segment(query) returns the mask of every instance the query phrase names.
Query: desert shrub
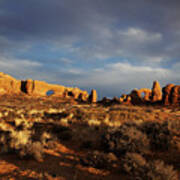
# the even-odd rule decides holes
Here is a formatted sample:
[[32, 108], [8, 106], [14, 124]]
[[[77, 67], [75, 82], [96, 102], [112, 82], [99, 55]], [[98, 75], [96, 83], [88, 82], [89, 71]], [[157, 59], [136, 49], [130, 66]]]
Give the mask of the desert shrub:
[[135, 153], [127, 153], [122, 160], [123, 170], [130, 175], [131, 179], [142, 180], [146, 179], [149, 180], [178, 180], [178, 174], [173, 168], [173, 166], [167, 165], [162, 161], [161, 160], [157, 160], [148, 162], [142, 155]]
[[34, 131], [36, 132], [35, 134], [39, 136], [33, 136], [35, 140], [39, 140], [39, 137], [41, 137], [45, 132], [46, 134], [47, 132], [46, 136], [47, 137], [47, 134], [48, 134], [49, 134], [48, 141], [56, 141], [57, 139], [62, 140], [70, 140], [72, 137], [72, 132], [71, 128], [64, 126], [61, 125], [56, 123], [45, 123], [35, 122], [33, 126]]
[[81, 159], [79, 160], [81, 160], [81, 164], [86, 165], [84, 166], [89, 166], [101, 169], [107, 169], [113, 166], [113, 165], [117, 160], [116, 156], [114, 154], [110, 153], [109, 154], [98, 151], [93, 151], [95, 152], [89, 152], [85, 158]]
[[21, 131], [9, 130], [10, 131], [3, 130], [3, 131], [1, 130], [0, 138], [1, 152], [2, 153], [14, 152], [20, 156], [21, 157], [30, 156], [34, 157], [38, 161], [42, 159], [42, 151], [43, 147], [41, 143], [39, 142], [33, 142], [31, 139], [31, 132], [26, 130]]
[[174, 120], [169, 120], [167, 121], [168, 125], [168, 128], [171, 133], [176, 136], [180, 136], [180, 119], [176, 119]]
[[51, 134], [53, 134], [60, 140], [66, 141], [71, 140], [73, 135], [72, 134], [72, 129], [66, 126], [61, 126], [63, 125], [53, 123], [49, 123], [49, 127]]
[[[33, 128], [33, 123], [29, 123], [28, 121], [17, 119], [19, 120], [15, 120], [14, 125], [14, 126], [2, 121], [0, 124], [0, 152], [3, 153], [13, 152], [17, 154], [20, 157], [34, 157], [36, 160], [41, 161], [43, 157], [43, 148], [47, 146], [48, 144], [48, 139], [52, 138], [46, 134], [41, 134], [41, 136], [37, 135], [35, 130]], [[34, 137], [39, 137], [35, 139]]]
[[147, 137], [144, 133], [140, 131], [136, 125], [137, 124], [128, 123], [126, 123], [117, 128], [110, 128], [102, 137], [102, 145], [105, 151], [114, 153], [118, 156], [123, 155], [128, 152], [136, 152], [145, 153], [149, 148], [149, 141]]
[[44, 147], [48, 149], [52, 149], [56, 147], [56, 144], [57, 138], [55, 137], [51, 134], [45, 131], [45, 133], [44, 131], [40, 137], [40, 142], [42, 143], [43, 147]]
[[166, 165], [163, 161], [159, 160], [155, 160], [155, 161], [149, 163], [149, 169], [147, 175], [148, 179], [153, 180], [179, 180], [178, 173], [174, 170], [173, 166], [169, 165]]
[[142, 124], [141, 128], [142, 132], [144, 132], [146, 134], [150, 141], [151, 149], [154, 150], [159, 150], [161, 151], [168, 150], [171, 144], [172, 137], [171, 133], [168, 128], [168, 123], [150, 122], [146, 122]]
[[43, 157], [43, 144], [42, 146], [41, 142], [37, 141], [34, 142], [30, 141], [30, 142], [23, 146], [20, 147], [22, 148], [17, 149], [17, 148], [15, 145], [13, 148], [16, 152], [21, 158], [28, 157], [32, 157], [38, 161], [42, 161]]
[[123, 170], [136, 180], [142, 180], [147, 179], [148, 165], [146, 159], [141, 155], [137, 153], [127, 153], [122, 159], [121, 161]]
[[45, 112], [44, 115], [44, 117], [42, 118], [47, 119], [60, 120], [60, 119], [65, 118], [69, 115], [68, 114], [64, 112], [53, 113]]
[[90, 140], [86, 140], [82, 142], [81, 147], [83, 149], [92, 149], [93, 145], [93, 142]]
[[73, 136], [71, 131], [62, 131], [64, 132], [60, 132], [57, 137], [58, 137], [58, 139], [63, 141], [67, 141], [71, 140]]

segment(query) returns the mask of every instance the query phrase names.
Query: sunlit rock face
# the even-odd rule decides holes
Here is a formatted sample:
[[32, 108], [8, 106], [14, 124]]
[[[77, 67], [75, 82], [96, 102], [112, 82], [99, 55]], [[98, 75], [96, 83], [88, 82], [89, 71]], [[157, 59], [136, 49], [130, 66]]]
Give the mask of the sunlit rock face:
[[180, 105], [180, 85], [169, 84], [163, 88], [163, 104], [166, 105]]
[[164, 87], [162, 91], [163, 91], [163, 104], [166, 105], [170, 105], [171, 104], [171, 100], [172, 88], [176, 85], [172, 84], [168, 84], [168, 85]]
[[24, 93], [31, 96], [48, 96], [48, 92], [54, 92], [50, 94], [52, 95], [59, 96], [69, 98], [77, 99], [81, 98], [81, 100], [86, 101], [88, 100], [89, 95], [87, 91], [84, 91], [76, 87], [76, 88], [71, 87], [67, 87], [60, 85], [53, 84], [49, 84], [45, 82], [37, 80], [27, 79], [29, 80], [17, 80], [9, 75], [0, 72], [0, 94], [10, 94], [23, 92]]
[[151, 98], [152, 92], [151, 90], [146, 88], [141, 88], [143, 89], [134, 89], [131, 93], [130, 95], [132, 103], [135, 104], [143, 103], [145, 102], [149, 102]]
[[6, 93], [10, 94], [15, 93], [19, 93], [21, 90], [21, 81], [17, 80], [9, 75], [5, 74], [1, 72], [0, 73], [0, 94], [6, 94]]
[[97, 97], [98, 99], [97, 93], [95, 89], [92, 89], [91, 93], [89, 97], [89, 101], [92, 103], [96, 103], [97, 101]]
[[177, 85], [172, 88], [171, 102], [173, 105], [180, 105], [180, 85]]
[[160, 85], [158, 81], [154, 81], [153, 83], [152, 92], [152, 102], [155, 102], [163, 100], [162, 99], [162, 90]]

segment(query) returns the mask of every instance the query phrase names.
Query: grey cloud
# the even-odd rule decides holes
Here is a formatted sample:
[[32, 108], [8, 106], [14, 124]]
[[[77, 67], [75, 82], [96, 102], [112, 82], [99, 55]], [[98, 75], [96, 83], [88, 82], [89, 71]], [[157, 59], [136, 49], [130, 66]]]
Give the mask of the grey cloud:
[[0, 57], [0, 71], [3, 72], [10, 74], [11, 74], [17, 78], [20, 79], [32, 78], [30, 77], [34, 76], [39, 77], [38, 75], [39, 69], [41, 69], [43, 65], [41, 63], [34, 61], [33, 61], [26, 59], [20, 59], [22, 60], [17, 59], [4, 57]]
[[[103, 60], [107, 60], [112, 58], [119, 59], [127, 59], [129, 64], [131, 73], [128, 75], [109, 66], [102, 66], [102, 73], [107, 77], [108, 81], [103, 85], [103, 77], [97, 72], [82, 72], [78, 73], [78, 69], [70, 67], [70, 71], [63, 71], [51, 70], [44, 64], [42, 72], [38, 72], [38, 67], [31, 67], [29, 71], [23, 71], [22, 74], [33, 72], [35, 76], [45, 80], [57, 82], [65, 84], [76, 84], [82, 87], [96, 86], [99, 90], [107, 93], [112, 91], [109, 87], [113, 86], [113, 94], [118, 93], [119, 89], [127, 89], [137, 84], [147, 85], [142, 77], [145, 73], [146, 67], [154, 69], [148, 74], [149, 79], [148, 83], [155, 78], [165, 82], [164, 79], [172, 80], [174, 82], [179, 82], [179, 70], [176, 68], [178, 64], [180, 56], [180, 48], [179, 44], [180, 38], [180, 10], [180, 0], [160, 0], [156, 1], [150, 0], [128, 0], [124, 1], [116, 0], [34, 0], [27, 1], [23, 0], [0, 0], [0, 55], [3, 57], [8, 57], [7, 63], [11, 57], [11, 62], [15, 67], [22, 62], [23, 65], [24, 60], [18, 59], [11, 56], [13, 52], [28, 51], [28, 47], [47, 44], [51, 52], [65, 52], [71, 56], [71, 61], [76, 61], [76, 65], [82, 63], [86, 60], [90, 63], [96, 63], [96, 59]], [[129, 80], [129, 85], [123, 82], [121, 85], [117, 85], [126, 75]], [[139, 82], [133, 80], [135, 73], [139, 73]], [[16, 68], [7, 69], [8, 72], [13, 71], [19, 76]], [[68, 59], [61, 59], [61, 62], [67, 64]], [[143, 70], [140, 72], [135, 70], [132, 64], [135, 64], [135, 68]], [[163, 75], [161, 70], [166, 73], [166, 79]], [[48, 61], [43, 59], [39, 61], [46, 62]], [[1, 71], [4, 71], [2, 63]], [[161, 66], [169, 66], [165, 69]], [[45, 76], [48, 70], [49, 76]], [[151, 78], [151, 73], [155, 75]], [[97, 85], [101, 82], [101, 87]], [[50, 63], [56, 62], [52, 60]], [[91, 73], [95, 73], [93, 77]]]
[[75, 83], [81, 87], [87, 88], [89, 87], [96, 88], [100, 93], [100, 97], [107, 96], [119, 96], [123, 93], [125, 93], [129, 92], [134, 88], [151, 88], [154, 80], [158, 80], [161, 84], [162, 87], [169, 83], [173, 83], [177, 84], [180, 80], [180, 73], [179, 69], [180, 67], [180, 63], [176, 63], [171, 69], [163, 68], [159, 67], [153, 68], [149, 66], [136, 66], [128, 63], [124, 63], [118, 62], [120, 63], [108, 64], [103, 67], [99, 69], [94, 69], [94, 70], [90, 72], [82, 73], [82, 75], [75, 80]]

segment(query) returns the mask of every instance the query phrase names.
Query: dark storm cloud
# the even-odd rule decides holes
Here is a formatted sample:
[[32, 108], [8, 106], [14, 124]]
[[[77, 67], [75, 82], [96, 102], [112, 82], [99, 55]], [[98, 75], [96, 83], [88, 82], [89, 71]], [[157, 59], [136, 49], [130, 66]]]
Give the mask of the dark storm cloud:
[[42, 36], [43, 35], [48, 37], [58, 36], [60, 37], [66, 35], [76, 34], [81, 35], [81, 33], [91, 33], [91, 25], [96, 25], [96, 23], [109, 23], [109, 21], [115, 22], [115, 24], [125, 28], [128, 26], [136, 26], [140, 27], [144, 29], [158, 31], [164, 31], [166, 26], [166, 32], [168, 27], [179, 27], [178, 19], [180, 18], [179, 7], [180, 4], [178, 0], [176, 1], [166, 1], [168, 0], [152, 1], [138, 0], [134, 1], [130, 0], [126, 1], [108, 0], [99, 0], [95, 1], [91, 0], [60, 0], [32, 0], [28, 1], [18, 0], [1, 0], [0, 7], [1, 11], [0, 15], [1, 33], [12, 35], [19, 35], [19, 38], [24, 37], [24, 35]]
[[[52, 1], [48, 0], [37, 0], [39, 1], [33, 0], [29, 1], [15, 0], [13, 1], [8, 0], [1, 2], [0, 8], [2, 11], [0, 16], [1, 32], [3, 34], [12, 36], [19, 35], [13, 38], [24, 38], [29, 36], [33, 38], [45, 37], [49, 38], [54, 37], [62, 37], [60, 36], [75, 34], [81, 31], [82, 32], [86, 25], [86, 21], [88, 22], [89, 17], [88, 12], [88, 6], [82, 7], [85, 1], [83, 1], [77, 6], [75, 1], [71, 1], [71, 3], [67, 1], [63, 1], [55, 0]], [[86, 16], [87, 13], [87, 18]]]
[[[12, 41], [18, 42], [21, 41], [28, 41], [33, 44], [37, 41], [55, 43], [53, 42], [75, 44], [82, 43], [84, 46], [77, 53], [84, 54], [83, 58], [94, 52], [96, 54], [107, 54], [107, 57], [118, 56], [119, 54], [116, 54], [117, 49], [127, 49], [120, 56], [123, 57], [134, 57], [141, 60], [144, 58], [148, 57], [154, 59], [162, 56], [163, 59], [174, 59], [179, 57], [179, 47], [177, 43], [180, 39], [180, 25], [179, 21], [180, 15], [180, 2], [177, 0], [170, 1], [166, 0], [152, 1], [138, 0], [134, 1], [130, 0], [124, 1], [110, 0], [99, 0], [95, 1], [91, 0], [39, 0], [32, 0], [28, 1], [20, 0], [2, 0], [0, 3], [0, 35], [5, 37]], [[131, 27], [139, 29], [149, 33], [160, 33], [163, 37], [162, 41], [154, 43], [146, 43], [136, 44], [141, 48], [134, 47], [132, 42], [128, 43], [128, 37], [121, 36], [112, 38], [107, 40], [106, 35], [99, 41], [99, 35], [106, 29], [112, 33], [112, 34], [119, 29], [122, 31], [126, 31]], [[126, 51], [130, 52], [129, 56]]]

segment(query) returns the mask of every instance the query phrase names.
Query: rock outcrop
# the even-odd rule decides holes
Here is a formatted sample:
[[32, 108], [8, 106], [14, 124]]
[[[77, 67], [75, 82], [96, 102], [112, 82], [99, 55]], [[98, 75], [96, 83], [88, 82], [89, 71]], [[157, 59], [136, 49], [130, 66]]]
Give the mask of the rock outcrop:
[[[63, 85], [49, 84], [47, 83], [42, 81], [29, 79], [27, 80], [23, 80], [21, 81], [14, 78], [8, 75], [1, 72], [0, 73], [0, 94], [11, 94], [18, 93], [22, 92], [29, 95], [30, 96], [47, 96], [49, 91], [50, 93], [54, 95], [60, 97], [70, 98], [77, 99], [77, 100], [80, 99], [83, 101], [88, 101], [89, 95], [87, 91], [84, 91], [78, 88], [69, 87], [61, 86]], [[94, 99], [94, 94], [93, 97]]]
[[131, 101], [133, 104], [141, 104], [145, 102], [149, 102], [152, 94], [152, 91], [151, 90], [146, 88], [141, 88], [143, 89], [135, 89], [130, 93]]
[[89, 97], [90, 104], [91, 103], [96, 103], [97, 101], [97, 97], [98, 99], [97, 94], [97, 93], [95, 89], [94, 88], [91, 92], [91, 93]]
[[153, 83], [152, 92], [152, 102], [155, 102], [163, 100], [162, 99], [162, 90], [158, 81], [154, 81]]
[[81, 96], [84, 101], [88, 99], [88, 95], [87, 91], [80, 90], [79, 88], [75, 88], [67, 87], [59, 85], [53, 84], [49, 84], [45, 82], [36, 80], [32, 80], [30, 79], [23, 82], [24, 84], [24, 92], [28, 94], [28, 95], [39, 96], [46, 96], [48, 91], [52, 91], [54, 95], [64, 97], [66, 98], [70, 97], [74, 99], [78, 99], [81, 93], [83, 95]]
[[[28, 79], [28, 80], [21, 81], [14, 78], [4, 73], [0, 72], [0, 95], [7, 94], [11, 95], [12, 94], [22, 93], [22, 92], [30, 96], [46, 96], [53, 95], [58, 97], [69, 98], [84, 102], [96, 103], [98, 98], [96, 90], [92, 89], [90, 96], [89, 95], [87, 91], [84, 91], [76, 87], [75, 88], [71, 87], [66, 87], [61, 85], [53, 84], [49, 84], [45, 82], [37, 80]], [[109, 99], [105, 98], [101, 101], [98, 102], [104, 104], [108, 104], [110, 105], [114, 103], [121, 104], [132, 104], [136, 105], [141, 104], [154, 104], [158, 103], [159, 104], [161, 103], [165, 105], [180, 105], [180, 85], [169, 84], [162, 89], [158, 81], [154, 81], [153, 84], [152, 90], [150, 89], [145, 88], [139, 89], [134, 89], [129, 95], [123, 94], [120, 98], [116, 97], [112, 98], [114, 99]]]
[[78, 101], [79, 99], [81, 102], [85, 102], [88, 101], [89, 95], [87, 91], [83, 91], [82, 93], [81, 91], [78, 97]]
[[171, 103], [171, 98], [172, 90], [175, 85], [173, 84], [169, 84], [162, 89], [163, 93], [163, 104], [166, 105], [170, 105]]
[[58, 85], [50, 84], [47, 83], [42, 81], [34, 80], [33, 80], [30, 79], [25, 82], [25, 91], [26, 91], [28, 95], [46, 96], [46, 93], [51, 90], [55, 92], [53, 93], [57, 95], [63, 96], [64, 90], [65, 92], [65, 87], [63, 86]]
[[138, 89], [140, 90], [136, 89], [135, 89], [130, 93], [131, 99], [132, 104], [137, 104], [152, 103], [161, 102], [162, 100], [162, 90], [158, 81], [154, 81], [153, 85], [152, 90], [146, 88]]
[[180, 105], [180, 85], [169, 84], [163, 88], [163, 104], [166, 105]]
[[172, 88], [171, 100], [171, 104], [176, 105], [180, 105], [180, 85], [177, 85]]
[[0, 92], [1, 96], [3, 94], [9, 93], [7, 94], [12, 94], [21, 92], [21, 81], [19, 81], [9, 75], [5, 74], [1, 72], [0, 73]]

